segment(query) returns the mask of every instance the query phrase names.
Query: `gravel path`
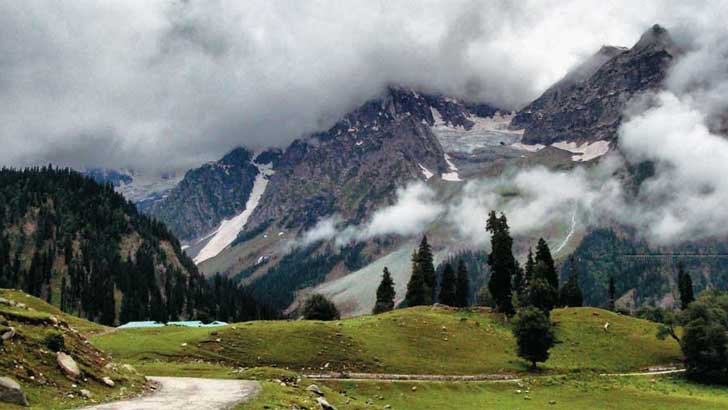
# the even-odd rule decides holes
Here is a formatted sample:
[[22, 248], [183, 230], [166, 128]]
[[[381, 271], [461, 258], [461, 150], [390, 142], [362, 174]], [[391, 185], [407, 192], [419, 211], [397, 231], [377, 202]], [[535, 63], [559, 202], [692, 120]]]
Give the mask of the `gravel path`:
[[231, 408], [235, 404], [249, 400], [255, 396], [260, 390], [260, 386], [257, 382], [233, 380], [191, 378], [159, 377], [150, 377], [151, 380], [158, 383], [160, 387], [156, 392], [135, 399], [110, 403], [83, 408], [82, 410], [222, 410]]

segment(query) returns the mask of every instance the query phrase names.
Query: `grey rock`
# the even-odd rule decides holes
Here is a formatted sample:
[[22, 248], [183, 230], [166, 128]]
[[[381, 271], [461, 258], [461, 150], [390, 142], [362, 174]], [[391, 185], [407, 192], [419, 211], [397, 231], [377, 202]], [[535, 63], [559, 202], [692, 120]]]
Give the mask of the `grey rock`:
[[25, 395], [22, 390], [21, 386], [15, 381], [7, 377], [0, 377], [0, 403], [7, 403], [16, 404], [26, 406], [29, 404]]
[[94, 396], [92, 394], [89, 390], [83, 389], [80, 390], [80, 395], [86, 399], [90, 399]]
[[12, 327], [10, 327], [9, 330], [5, 331], [0, 337], [0, 338], [2, 341], [6, 341], [11, 339], [15, 337], [17, 333], [16, 334], [16, 330]]
[[309, 385], [306, 389], [307, 391], [312, 392], [320, 396], [324, 396], [324, 394], [316, 384], [311, 384], [313, 385]]
[[113, 387], [115, 386], [115, 382], [109, 377], [103, 377], [102, 380], [103, 383], [109, 387]]
[[316, 401], [322, 410], [337, 410], [337, 408], [326, 401], [323, 397], [319, 397]]
[[78, 379], [81, 373], [79, 368], [77, 364], [74, 359], [70, 356], [62, 352], [57, 352], [56, 356], [58, 365], [68, 377], [74, 380]]

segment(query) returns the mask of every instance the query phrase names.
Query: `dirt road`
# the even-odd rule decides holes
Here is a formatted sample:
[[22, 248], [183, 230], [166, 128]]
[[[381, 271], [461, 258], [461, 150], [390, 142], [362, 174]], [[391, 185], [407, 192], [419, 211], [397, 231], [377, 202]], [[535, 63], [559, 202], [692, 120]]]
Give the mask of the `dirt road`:
[[234, 404], [249, 400], [255, 396], [260, 390], [260, 385], [256, 382], [249, 381], [191, 378], [159, 377], [149, 377], [161, 387], [155, 392], [142, 397], [130, 400], [110, 403], [83, 408], [82, 410], [222, 410], [231, 408]]

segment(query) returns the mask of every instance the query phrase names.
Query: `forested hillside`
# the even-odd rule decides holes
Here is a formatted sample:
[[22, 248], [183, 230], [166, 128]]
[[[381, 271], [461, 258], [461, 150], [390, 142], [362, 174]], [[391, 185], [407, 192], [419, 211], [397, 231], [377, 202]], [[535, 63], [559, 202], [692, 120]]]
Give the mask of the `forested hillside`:
[[271, 311], [259, 307], [246, 291], [224, 278], [217, 277], [208, 282], [198, 271], [194, 264], [182, 251], [178, 241], [163, 224], [138, 213], [134, 205], [115, 192], [111, 185], [102, 185], [72, 170], [45, 167], [22, 170], [0, 169], [0, 287], [18, 288], [43, 299], [70, 313], [105, 324], [151, 319], [163, 321], [184, 318], [239, 320], [272, 316]]

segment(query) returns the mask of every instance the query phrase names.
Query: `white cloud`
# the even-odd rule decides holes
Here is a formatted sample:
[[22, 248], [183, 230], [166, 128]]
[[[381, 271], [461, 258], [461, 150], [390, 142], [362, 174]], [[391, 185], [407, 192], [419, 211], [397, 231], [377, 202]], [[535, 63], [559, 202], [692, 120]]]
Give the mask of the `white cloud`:
[[116, 2], [26, 0], [0, 3], [0, 100], [4, 109], [0, 113], [0, 165], [20, 165], [52, 161], [75, 166], [187, 167], [218, 158], [232, 147], [243, 144], [255, 148], [273, 144], [282, 146], [301, 135], [327, 126], [359, 103], [378, 94], [386, 84], [397, 83], [471, 98], [508, 107], [522, 106], [604, 43], [630, 45], [651, 23], [678, 21], [679, 17], [696, 15], [696, 10], [676, 7], [672, 1], [628, 2], [533, 0], [513, 2], [503, 0], [400, 2], [380, 0], [337, 2], [198, 0], [181, 1], [135, 0]]

